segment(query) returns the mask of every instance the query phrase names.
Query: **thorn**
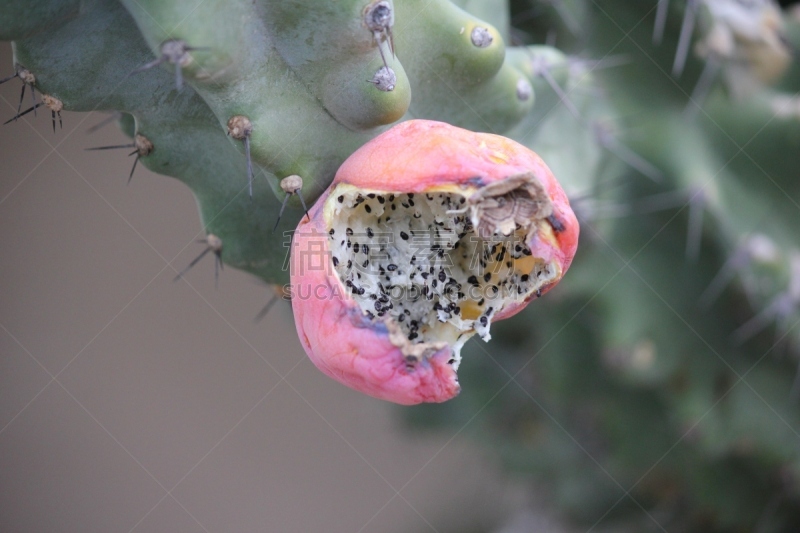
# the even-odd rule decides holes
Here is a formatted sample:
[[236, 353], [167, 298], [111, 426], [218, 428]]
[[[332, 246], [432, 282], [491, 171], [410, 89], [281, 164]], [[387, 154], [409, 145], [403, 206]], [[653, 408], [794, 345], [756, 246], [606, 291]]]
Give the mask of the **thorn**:
[[[36, 104], [35, 90], [35, 86], [33, 85], [31, 85], [31, 90], [32, 104]], [[34, 114], [35, 118], [37, 116], [36, 111], [34, 108]]]
[[21, 113], [19, 113], [10, 119], [3, 123], [3, 125], [5, 125], [23, 116], [37, 108], [45, 104], [42, 102], [37, 103], [37, 104]]
[[250, 139], [249, 135], [244, 138], [243, 142], [244, 142], [245, 153], [247, 164], [247, 170], [249, 191], [249, 195], [252, 200], [253, 193], [253, 174], [251, 157], [250, 152]]
[[367, 27], [372, 33], [375, 40], [385, 68], [389, 68], [381, 46], [383, 40], [388, 41], [389, 47], [393, 57], [396, 57], [393, 36], [391, 31], [394, 21], [394, 15], [391, 4], [387, 1], [383, 0], [376, 3], [368, 7], [364, 14], [364, 22]]
[[393, 58], [396, 58], [396, 51], [392, 30], [390, 25], [386, 30], [387, 37], [389, 42], [390, 50], [392, 52]]
[[388, 69], [389, 67], [384, 54], [382, 47], [381, 37], [384, 35], [380, 32], [375, 31], [373, 35], [377, 45], [384, 67]]
[[732, 336], [734, 341], [737, 345], [742, 344], [762, 331], [774, 320], [779, 320], [784, 318], [795, 310], [795, 302], [790, 293], [786, 292], [777, 296], [769, 305], [734, 331]]
[[129, 184], [131, 180], [138, 162], [141, 157], [147, 156], [154, 151], [153, 143], [142, 134], [137, 133], [134, 137], [134, 142], [129, 144], [119, 145], [114, 145], [95, 147], [84, 149], [88, 151], [99, 150], [107, 150], [129, 148], [135, 148], [135, 150], [126, 155], [130, 156], [137, 155], [130, 172], [127, 183]]
[[161, 55], [157, 58], [133, 70], [128, 76], [145, 71], [166, 62], [168, 62], [175, 65], [175, 73], [176, 89], [181, 90], [183, 85], [182, 68], [188, 65], [191, 61], [191, 57], [188, 51], [207, 49], [204, 47], [192, 47], [187, 45], [184, 41], [176, 39], [170, 39], [163, 42], [161, 46]]
[[[27, 85], [23, 83], [21, 90], [17, 113], [19, 114], [20, 112], [25, 92], [26, 86]], [[34, 112], [35, 110], [35, 101], [34, 103]]]
[[598, 121], [593, 124], [595, 134], [599, 144], [611, 152], [624, 162], [656, 183], [660, 183], [663, 178], [663, 172], [616, 139], [607, 125]]
[[227, 135], [236, 140], [243, 141], [247, 163], [247, 174], [250, 198], [252, 199], [252, 192], [253, 178], [252, 163], [250, 153], [250, 144], [249, 140], [253, 130], [252, 122], [246, 116], [240, 115], [235, 115], [228, 120], [227, 125]]
[[110, 116], [105, 118], [97, 124], [87, 129], [87, 134], [91, 134], [109, 124], [115, 120], [117, 120], [122, 117], [122, 113], [118, 111], [115, 111], [110, 114]]
[[175, 65], [175, 74], [176, 88], [179, 92], [182, 88], [183, 82], [182, 73], [182, 69], [181, 64], [176, 62]]
[[687, 0], [684, 16], [673, 66], [672, 73], [675, 77], [680, 77], [684, 69], [690, 46], [690, 42], [694, 27], [697, 5], [697, 0]]
[[702, 238], [703, 216], [706, 204], [706, 198], [701, 188], [689, 199], [689, 210], [688, 229], [686, 251], [687, 260], [692, 263], [696, 263], [699, 257]]
[[558, 96], [560, 100], [575, 118], [580, 121], [582, 120], [580, 113], [560, 86], [550, 72], [550, 65], [542, 58], [532, 58], [532, 65], [535, 75], [538, 75], [545, 79], [548, 84]]
[[573, 36], [577, 36], [581, 34], [581, 28], [578, 22], [562, 0], [551, 0], [551, 4], [570, 32]]
[[691, 120], [695, 117], [705, 101], [721, 68], [721, 63], [717, 57], [710, 55], [706, 60], [702, 73], [694, 88], [684, 111], [684, 115]]
[[63, 124], [61, 116], [60, 111], [51, 110], [52, 122], [53, 127], [53, 131], [55, 134], [56, 126], [56, 116], [58, 116], [58, 120], [60, 128], [63, 130]]
[[205, 243], [207, 247], [193, 260], [189, 264], [186, 268], [179, 272], [177, 276], [173, 279], [173, 283], [179, 280], [204, 257], [210, 252], [215, 253], [215, 287], [217, 284], [218, 274], [222, 266], [221, 254], [222, 252], [222, 242], [220, 238], [213, 234], [209, 233], [205, 239], [197, 242]]
[[126, 184], [129, 185], [140, 157], [139, 158], [138, 151], [135, 151], [128, 155], [137, 154], [136, 158], [135, 158]]
[[668, 12], [669, 0], [658, 0], [656, 15], [653, 34], [653, 43], [656, 45], [660, 45], [662, 41]]
[[135, 143], [129, 143], [131, 144], [117, 145], [105, 146], [86, 148], [85, 151], [106, 150], [113, 149], [130, 148], [135, 147]]
[[299, 198], [310, 223], [310, 217], [305, 203], [301, 193], [302, 191], [303, 181], [301, 177], [297, 175], [291, 175], [282, 179], [280, 183], [280, 187], [286, 194], [283, 200], [281, 208], [277, 219], [272, 231], [274, 232], [277, 228], [290, 195], [297, 194]]
[[2, 84], [16, 77], [18, 77], [17, 73], [15, 73], [3, 79], [0, 79], [0, 84]]
[[275, 304], [279, 299], [278, 293], [275, 293], [265, 306], [261, 309], [254, 319], [254, 322], [257, 323], [261, 321], [270, 311]]

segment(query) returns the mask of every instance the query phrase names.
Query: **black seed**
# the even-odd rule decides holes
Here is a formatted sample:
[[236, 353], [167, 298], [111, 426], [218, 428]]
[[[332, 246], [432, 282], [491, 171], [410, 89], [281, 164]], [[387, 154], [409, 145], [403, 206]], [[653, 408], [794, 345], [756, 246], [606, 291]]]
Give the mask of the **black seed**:
[[394, 271], [398, 269], [397, 265], [393, 264], [388, 264], [390, 265], [387, 265], [386, 269], [390, 271]]
[[435, 288], [437, 287], [437, 282], [434, 278], [434, 280], [432, 280], [432, 287]]
[[404, 311], [405, 314], [410, 316], [411, 313], [410, 310], [406, 309]]
[[479, 283], [476, 276], [475, 275], [471, 275], [467, 280], [470, 284], [477, 285], [479, 285]]
[[416, 260], [416, 256], [414, 255], [413, 254], [410, 260], [410, 264], [414, 264]]
[[407, 233], [401, 230], [400, 235], [403, 240], [408, 240], [409, 237]]
[[369, 247], [367, 244], [363, 244], [362, 247], [362, 251], [365, 255], [368, 254], [369, 254]]
[[413, 199], [414, 195], [414, 193], [408, 193], [407, 195], [409, 199]]
[[512, 262], [510, 261], [506, 263], [506, 265], [508, 268], [512, 268]]
[[442, 306], [441, 305], [438, 301], [434, 303], [433, 308], [435, 310], [442, 310]]
[[485, 299], [484, 298], [480, 298], [482, 299], [478, 302], [478, 306], [483, 306], [485, 302]]
[[415, 204], [413, 200], [409, 199], [408, 203], [409, 203], [410, 206], [414, 206]]
[[438, 277], [439, 281], [444, 282], [446, 281], [447, 277], [444, 271], [442, 270], [439, 271]]
[[358, 253], [359, 251], [360, 246], [359, 243], [355, 243], [354, 245], [353, 243], [353, 249], [354, 253]]
[[352, 236], [353, 234], [353, 230], [351, 228], [347, 228], [346, 230], [346, 234], [349, 236]]
[[515, 251], [517, 252], [521, 252], [522, 251], [522, 247], [520, 245], [516, 245], [515, 247]]
[[491, 288], [494, 294], [497, 294], [499, 291], [498, 287], [494, 285], [492, 285]]
[[485, 282], [489, 282], [491, 280], [492, 274], [488, 272], [485, 274], [484, 274], [483, 278]]
[[373, 193], [369, 193], [367, 196], [368, 198], [373, 199], [377, 196]]
[[523, 282], [527, 282], [529, 278], [529, 275], [524, 275], [520, 277], [520, 281]]
[[429, 276], [429, 273], [427, 272], [422, 272], [421, 275], [423, 278], [423, 279], [427, 280]]
[[375, 316], [372, 312], [368, 311], [365, 311], [366, 314], [370, 319], [374, 319], [375, 317]]
[[391, 219], [391, 217], [387, 216], [385, 220], [388, 223]]
[[372, 238], [374, 235], [374, 233], [372, 229], [368, 227], [367, 229], [367, 233], [368, 237]]
[[489, 307], [486, 311], [486, 313], [485, 313], [487, 316], [492, 314], [494, 310], [494, 308], [493, 307]]
[[486, 316], [481, 316], [480, 318], [480, 322], [484, 327], [487, 326], [488, 321]]
[[332, 227], [329, 231], [329, 235], [334, 235], [335, 231], [334, 227], [333, 229]]
[[344, 198], [343, 195], [339, 195], [337, 199], [339, 203], [343, 203]]
[[390, 202], [394, 200], [395, 199], [395, 195], [394, 194], [390, 194], [388, 199], [389, 199]]
[[369, 204], [365, 204], [365, 210], [367, 213], [371, 213], [371, 208]]
[[382, 306], [381, 302], [377, 301], [374, 303], [374, 307], [376, 311], [381, 311], [382, 307]]
[[532, 255], [532, 251], [531, 250], [526, 248], [526, 249], [523, 250], [523, 254], [527, 256], [531, 256]]
[[404, 205], [402, 206], [408, 209], [410, 207], [408, 203], [402, 202], [401, 201], [401, 205]]
[[350, 260], [348, 260], [347, 264], [347, 268], [348, 270], [352, 268], [352, 261]]
[[391, 205], [391, 209], [394, 210], [396, 210], [396, 205], [392, 203]]
[[338, 266], [339, 262], [338, 258], [334, 256], [332, 258], [333, 265], [336, 266], [334, 267]]
[[369, 264], [369, 260], [365, 260], [362, 265], [363, 268], [367, 268]]
[[363, 287], [360, 287], [357, 291], [359, 295], [361, 295], [365, 294], [366, 291], [365, 290]]
[[402, 314], [397, 317], [398, 322], [403, 322], [405, 319], [406, 314]]
[[409, 340], [413, 340], [418, 337], [418, 333], [416, 332], [413, 332], [408, 335]]
[[378, 196], [377, 199], [380, 204], [384, 204], [385, 202], [385, 200], [383, 196]]
[[455, 314], [460, 315], [461, 313], [461, 308], [457, 306], [454, 308]]

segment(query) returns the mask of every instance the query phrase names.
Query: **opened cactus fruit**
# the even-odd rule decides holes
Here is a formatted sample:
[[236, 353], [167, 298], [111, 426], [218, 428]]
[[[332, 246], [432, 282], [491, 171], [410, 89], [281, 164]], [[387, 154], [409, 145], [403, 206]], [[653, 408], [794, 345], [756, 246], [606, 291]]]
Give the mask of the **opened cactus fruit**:
[[471, 132], [439, 122], [412, 120], [397, 125], [357, 150], [339, 169], [332, 184], [298, 226], [293, 239], [291, 273], [292, 304], [299, 336], [310, 358], [324, 373], [361, 392], [401, 404], [446, 401], [459, 393], [457, 376], [461, 347], [475, 333], [489, 341], [491, 322], [512, 316], [554, 286], [567, 270], [577, 247], [578, 225], [564, 192], [540, 158], [522, 145], [500, 136]]

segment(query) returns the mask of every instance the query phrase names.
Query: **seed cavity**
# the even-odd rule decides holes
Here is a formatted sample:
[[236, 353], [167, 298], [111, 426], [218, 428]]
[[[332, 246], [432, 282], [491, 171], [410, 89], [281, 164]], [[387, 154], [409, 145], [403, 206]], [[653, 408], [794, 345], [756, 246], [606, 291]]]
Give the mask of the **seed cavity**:
[[[474, 332], [488, 341], [492, 317], [508, 304], [529, 298], [558, 275], [557, 266], [534, 256], [528, 244], [540, 230], [550, 232], [552, 205], [544, 189], [532, 174], [522, 174], [463, 192], [435, 191], [417, 195], [398, 192], [360, 191], [349, 185], [341, 184], [325, 207], [326, 221], [330, 228], [347, 235], [346, 242], [329, 241], [330, 251], [338, 259], [334, 267], [336, 274], [365, 313], [369, 312], [374, 319], [392, 323], [403, 335], [405, 355], [412, 346], [443, 342], [452, 346], [455, 354]], [[361, 208], [370, 205], [371, 211]]]

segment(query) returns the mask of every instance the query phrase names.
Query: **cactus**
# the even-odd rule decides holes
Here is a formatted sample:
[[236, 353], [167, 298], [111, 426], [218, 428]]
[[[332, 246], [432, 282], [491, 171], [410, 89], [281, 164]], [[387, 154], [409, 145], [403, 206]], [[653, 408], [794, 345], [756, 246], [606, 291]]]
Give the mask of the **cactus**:
[[800, 200], [795, 159], [800, 150], [799, 15], [768, 0], [652, 0], [643, 2], [571, 0], [433, 0], [313, 2], [189, 0], [10, 0], [0, 5], [0, 39], [13, 41], [15, 71], [0, 75], [22, 84], [18, 117], [42, 114], [56, 126], [62, 111], [120, 111], [120, 125], [131, 138], [132, 176], [137, 164], [183, 181], [197, 197], [209, 255], [277, 285], [289, 282], [284, 265], [284, 233], [296, 227], [348, 156], [399, 121], [423, 118], [507, 136], [537, 151], [563, 185], [582, 224], [582, 244], [571, 271], [557, 289], [515, 317], [493, 326], [493, 345], [471, 342], [465, 346], [460, 398], [441, 405], [406, 408], [404, 415], [415, 424], [482, 425], [481, 435], [515, 473], [548, 481], [563, 512], [600, 530], [791, 531], [800, 526], [800, 426], [797, 323], [800, 319], [800, 244], [796, 228]]

